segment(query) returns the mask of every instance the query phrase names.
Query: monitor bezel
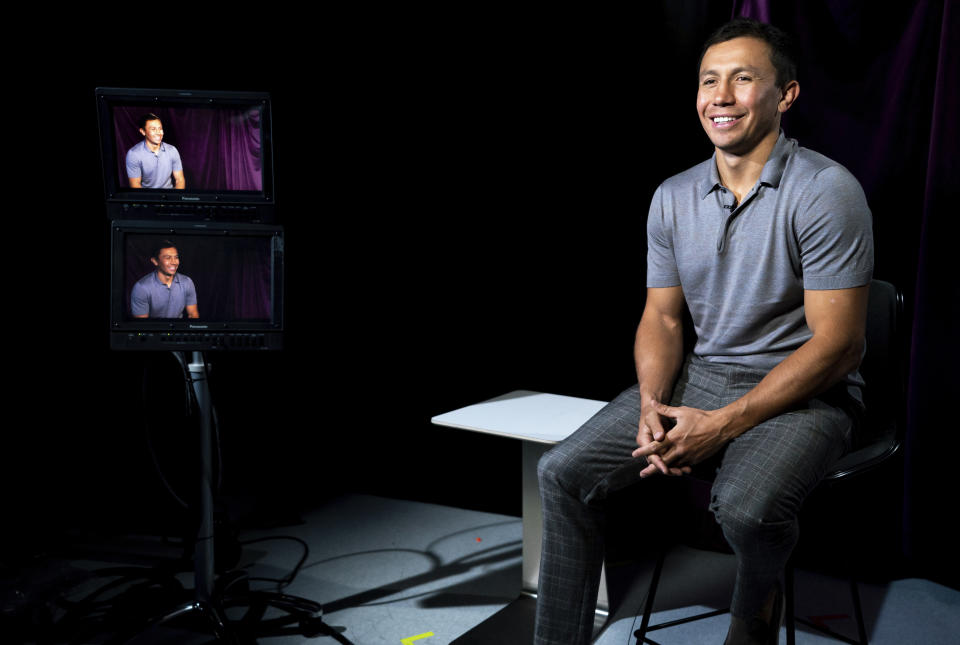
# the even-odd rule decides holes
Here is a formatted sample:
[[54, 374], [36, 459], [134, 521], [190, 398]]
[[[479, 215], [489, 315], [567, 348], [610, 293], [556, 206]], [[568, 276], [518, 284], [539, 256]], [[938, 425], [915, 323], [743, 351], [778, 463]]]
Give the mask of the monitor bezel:
[[[206, 219], [205, 209], [217, 207], [244, 206], [257, 207], [253, 219], [266, 222], [274, 221], [272, 210], [275, 205], [272, 112], [272, 101], [269, 92], [250, 91], [191, 90], [99, 87], [95, 89], [98, 113], [104, 193], [111, 219], [137, 218], [141, 211], [157, 218], [165, 217], [164, 207], [184, 207], [174, 215], [181, 217], [192, 208], [196, 219]], [[116, 175], [117, 154], [112, 107], [130, 103], [140, 105], [173, 106], [257, 106], [262, 110], [260, 122], [261, 131], [262, 183], [260, 191], [198, 190], [189, 186], [184, 190], [170, 189], [133, 189], [121, 185]], [[251, 216], [237, 216], [238, 220], [251, 219]]]
[[[164, 221], [115, 221], [111, 223], [110, 310], [110, 331], [115, 334], [146, 333], [259, 333], [282, 334], [284, 327], [284, 228], [277, 224], [184, 222], [171, 225]], [[270, 321], [256, 320], [239, 320], [213, 321], [201, 319], [130, 319], [127, 313], [127, 299], [125, 277], [126, 255], [126, 236], [131, 234], [171, 237], [199, 236], [213, 238], [234, 236], [271, 238], [271, 317]]]

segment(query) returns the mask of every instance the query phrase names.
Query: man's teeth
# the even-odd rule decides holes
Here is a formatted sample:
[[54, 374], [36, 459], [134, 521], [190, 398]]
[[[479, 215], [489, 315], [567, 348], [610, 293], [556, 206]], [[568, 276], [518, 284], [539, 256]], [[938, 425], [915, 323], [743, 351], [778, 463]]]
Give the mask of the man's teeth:
[[713, 119], [715, 123], [723, 123], [736, 120], [736, 117], [714, 117]]

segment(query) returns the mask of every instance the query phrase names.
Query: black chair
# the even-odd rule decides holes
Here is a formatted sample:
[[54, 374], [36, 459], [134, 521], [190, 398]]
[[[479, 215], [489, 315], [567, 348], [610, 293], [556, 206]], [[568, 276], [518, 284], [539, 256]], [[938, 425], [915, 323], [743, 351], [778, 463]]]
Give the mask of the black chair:
[[[866, 333], [866, 351], [860, 370], [866, 383], [866, 417], [858, 433], [858, 446], [837, 462], [817, 488], [821, 489], [840, 485], [885, 463], [900, 450], [904, 425], [903, 414], [905, 395], [903, 362], [904, 344], [899, 326], [903, 311], [903, 297], [901, 292], [888, 282], [873, 280], [870, 285]], [[785, 572], [785, 620], [788, 645], [795, 645], [795, 622], [800, 622], [838, 640], [859, 645], [866, 645], [867, 638], [856, 579], [850, 576], [850, 591], [860, 640], [855, 641], [820, 625], [795, 617], [793, 567], [792, 561]], [[663, 550], [657, 561], [647, 596], [640, 628], [634, 633], [639, 643], [658, 644], [646, 636], [649, 632], [724, 614], [729, 608], [707, 612], [668, 622], [649, 625], [656, 592], [667, 551]]]

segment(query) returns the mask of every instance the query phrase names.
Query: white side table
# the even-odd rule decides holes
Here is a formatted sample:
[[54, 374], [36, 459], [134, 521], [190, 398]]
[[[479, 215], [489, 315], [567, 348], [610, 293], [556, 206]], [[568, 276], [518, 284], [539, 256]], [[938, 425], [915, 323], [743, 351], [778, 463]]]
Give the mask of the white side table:
[[[542, 531], [542, 520], [537, 473], [537, 461], [553, 445], [566, 438], [608, 403], [608, 402], [531, 391], [517, 390], [490, 400], [433, 417], [432, 424], [520, 439], [522, 443], [522, 592], [533, 597], [537, 591]], [[603, 571], [597, 603], [598, 610], [606, 611], [609, 605], [607, 595], [605, 573]]]

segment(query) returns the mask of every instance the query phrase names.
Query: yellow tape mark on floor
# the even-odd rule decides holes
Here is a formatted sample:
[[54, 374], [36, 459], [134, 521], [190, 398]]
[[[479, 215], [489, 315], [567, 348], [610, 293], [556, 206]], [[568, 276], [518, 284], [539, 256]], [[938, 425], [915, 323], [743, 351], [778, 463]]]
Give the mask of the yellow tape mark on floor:
[[422, 634], [405, 638], [401, 640], [402, 645], [411, 645], [414, 641], [430, 637], [436, 635], [432, 632], [429, 632]]

